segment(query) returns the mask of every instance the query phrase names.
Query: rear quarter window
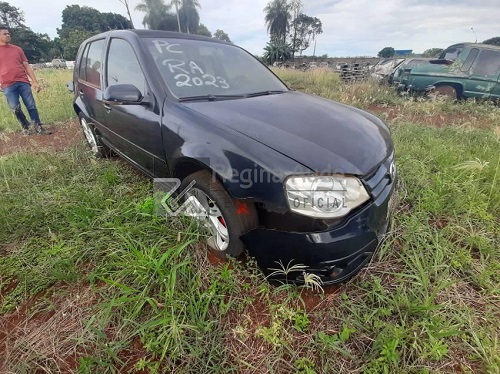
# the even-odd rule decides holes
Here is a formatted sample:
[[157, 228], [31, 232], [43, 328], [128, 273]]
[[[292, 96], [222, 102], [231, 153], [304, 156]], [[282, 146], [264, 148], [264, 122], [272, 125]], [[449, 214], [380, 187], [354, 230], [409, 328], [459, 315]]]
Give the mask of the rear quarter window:
[[475, 75], [487, 76], [490, 75], [496, 75], [500, 64], [500, 51], [488, 50], [484, 50], [480, 52], [472, 69], [472, 73]]
[[102, 53], [104, 45], [105, 39], [100, 39], [102, 40], [97, 40], [90, 43], [85, 47], [84, 53], [82, 57], [82, 61], [80, 65], [80, 78], [89, 83], [97, 87], [101, 87], [102, 58]]

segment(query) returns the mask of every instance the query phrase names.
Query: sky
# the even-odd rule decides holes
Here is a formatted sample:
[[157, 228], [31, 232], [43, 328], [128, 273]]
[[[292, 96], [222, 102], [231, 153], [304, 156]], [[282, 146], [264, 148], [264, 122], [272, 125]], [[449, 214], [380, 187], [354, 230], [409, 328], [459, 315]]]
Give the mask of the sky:
[[[479, 42], [492, 37], [500, 36], [500, 0], [302, 0], [304, 14], [321, 19], [323, 27], [323, 33], [317, 36], [315, 50], [314, 43], [303, 54], [320, 56], [326, 54], [330, 57], [374, 56], [386, 46], [421, 53], [430, 48], [443, 48], [459, 42]], [[201, 6], [199, 10], [201, 24], [205, 24], [213, 34], [218, 28], [227, 33], [232, 41], [253, 54], [261, 55], [269, 37], [264, 20], [264, 9], [270, 0], [198, 0]], [[66, 6], [75, 4], [92, 7], [102, 12], [112, 12], [120, 14], [128, 18], [124, 4], [118, 0], [3, 0], [24, 12], [26, 26], [38, 33], [46, 33], [52, 38], [57, 37], [57, 29], [62, 25], [62, 12]], [[140, 0], [129, 0], [133, 23], [136, 28], [144, 28], [142, 24], [144, 13], [134, 10]]]

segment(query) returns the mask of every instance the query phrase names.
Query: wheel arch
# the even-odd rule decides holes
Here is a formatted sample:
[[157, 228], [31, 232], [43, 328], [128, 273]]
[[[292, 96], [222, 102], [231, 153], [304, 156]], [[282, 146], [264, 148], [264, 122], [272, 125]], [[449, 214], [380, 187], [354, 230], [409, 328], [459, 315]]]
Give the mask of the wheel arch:
[[463, 84], [459, 82], [449, 81], [439, 81], [427, 87], [427, 93], [431, 92], [437, 88], [442, 87], [448, 86], [454, 88], [457, 96], [456, 99], [461, 99], [463, 96], [464, 89]]

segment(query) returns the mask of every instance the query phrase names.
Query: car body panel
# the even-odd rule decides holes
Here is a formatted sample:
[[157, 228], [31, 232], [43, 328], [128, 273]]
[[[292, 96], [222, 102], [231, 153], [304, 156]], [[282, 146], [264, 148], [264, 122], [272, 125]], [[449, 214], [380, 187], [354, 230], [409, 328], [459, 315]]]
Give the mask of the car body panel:
[[[471, 43], [462, 43], [448, 47], [437, 60], [431, 60], [429, 64], [421, 65], [405, 70], [398, 91], [406, 90], [416, 93], [427, 93], [440, 86], [452, 86], [457, 92], [458, 98], [473, 98], [500, 99], [499, 79], [500, 75], [500, 47], [491, 45]], [[447, 60], [452, 57], [455, 60]]]
[[[385, 145], [390, 142], [390, 135], [384, 124], [366, 114], [362, 115], [351, 107], [329, 101], [318, 97], [297, 92], [287, 92], [285, 93], [232, 101], [210, 102], [200, 102], [185, 104], [191, 109], [220, 122], [286, 155], [314, 171], [358, 175], [368, 174], [375, 165], [381, 162], [392, 153], [392, 148], [387, 149]], [[365, 144], [371, 144], [373, 148], [367, 148]]]

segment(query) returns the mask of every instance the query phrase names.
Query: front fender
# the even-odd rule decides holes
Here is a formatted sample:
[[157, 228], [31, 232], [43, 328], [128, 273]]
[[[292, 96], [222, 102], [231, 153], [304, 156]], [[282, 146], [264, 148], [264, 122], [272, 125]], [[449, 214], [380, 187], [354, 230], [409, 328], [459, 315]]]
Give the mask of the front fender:
[[252, 199], [259, 202], [276, 204], [283, 208], [288, 206], [284, 191], [284, 180], [291, 174], [310, 174], [312, 170], [281, 153], [247, 136], [205, 117], [199, 117], [193, 118], [193, 113], [174, 107], [170, 107], [163, 121], [162, 132], [163, 142], [169, 170], [172, 170], [172, 176], [182, 179], [196, 171], [203, 169], [210, 171], [218, 178], [232, 197], [236, 199]]

